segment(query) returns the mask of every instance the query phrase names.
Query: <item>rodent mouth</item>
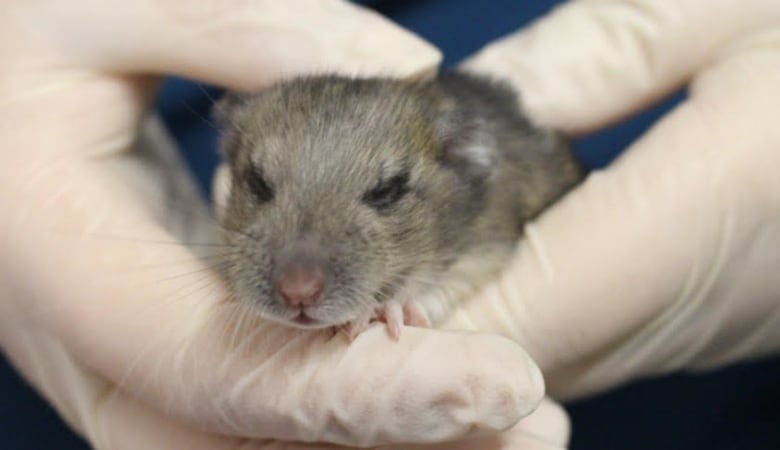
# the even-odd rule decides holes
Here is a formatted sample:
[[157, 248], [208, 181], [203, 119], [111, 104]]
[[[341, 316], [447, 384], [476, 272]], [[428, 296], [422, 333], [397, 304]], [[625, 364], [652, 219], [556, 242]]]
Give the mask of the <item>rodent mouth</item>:
[[298, 315], [292, 318], [291, 321], [300, 326], [315, 326], [320, 324], [320, 321], [309, 316], [302, 310]]

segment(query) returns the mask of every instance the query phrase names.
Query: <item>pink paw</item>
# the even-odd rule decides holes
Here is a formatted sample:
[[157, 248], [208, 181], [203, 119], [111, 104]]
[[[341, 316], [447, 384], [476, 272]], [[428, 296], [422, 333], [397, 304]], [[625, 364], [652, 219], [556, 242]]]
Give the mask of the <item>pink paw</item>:
[[374, 311], [368, 309], [367, 311], [354, 320], [346, 323], [337, 329], [347, 336], [351, 343], [356, 337], [367, 329], [374, 318]]
[[369, 328], [370, 324], [376, 321], [384, 322], [391, 337], [397, 341], [400, 337], [401, 331], [404, 325], [426, 328], [431, 327], [431, 322], [426, 311], [417, 301], [411, 301], [401, 302], [397, 300], [391, 300], [376, 306], [373, 310], [369, 310], [354, 320], [339, 327], [339, 331], [345, 334], [351, 342], [360, 334]]
[[424, 308], [416, 301], [409, 301], [401, 302], [394, 299], [378, 305], [375, 309], [377, 320], [385, 322], [387, 327], [388, 332], [394, 340], [398, 340], [404, 325], [427, 328], [431, 326], [431, 322]]

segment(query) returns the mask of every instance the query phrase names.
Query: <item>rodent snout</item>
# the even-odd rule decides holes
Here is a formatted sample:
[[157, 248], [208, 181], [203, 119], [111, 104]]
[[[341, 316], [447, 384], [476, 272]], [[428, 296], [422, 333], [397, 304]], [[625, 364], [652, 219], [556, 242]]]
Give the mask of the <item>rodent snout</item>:
[[287, 306], [296, 308], [313, 306], [319, 303], [322, 299], [326, 284], [326, 279], [323, 261], [310, 251], [300, 249], [285, 254], [279, 262], [275, 277], [275, 288], [279, 296]]

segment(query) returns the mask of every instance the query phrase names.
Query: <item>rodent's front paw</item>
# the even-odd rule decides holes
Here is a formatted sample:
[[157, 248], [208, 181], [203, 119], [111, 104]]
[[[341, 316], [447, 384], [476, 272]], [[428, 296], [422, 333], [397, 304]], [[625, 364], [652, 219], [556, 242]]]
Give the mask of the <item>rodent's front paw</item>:
[[337, 329], [346, 335], [351, 343], [356, 337], [367, 329], [368, 329], [369, 325], [376, 317], [375, 310], [368, 309], [355, 319], [341, 326], [337, 327]]
[[397, 300], [389, 300], [375, 308], [376, 319], [386, 323], [388, 332], [395, 341], [400, 338], [401, 329], [405, 325], [428, 328], [432, 325], [427, 313], [420, 303], [414, 300], [399, 301]]
[[419, 302], [412, 300], [408, 300], [403, 302], [398, 300], [391, 300], [377, 306], [339, 328], [347, 336], [350, 341], [354, 340], [358, 335], [366, 330], [373, 321], [385, 322], [389, 334], [395, 340], [399, 339], [403, 326], [406, 325], [417, 327], [429, 328], [431, 324], [428, 314]]

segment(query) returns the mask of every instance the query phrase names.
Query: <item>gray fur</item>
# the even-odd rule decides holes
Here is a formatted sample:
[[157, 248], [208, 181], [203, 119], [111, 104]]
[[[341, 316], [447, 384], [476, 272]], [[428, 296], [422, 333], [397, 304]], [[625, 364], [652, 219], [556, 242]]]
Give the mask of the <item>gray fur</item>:
[[[324, 327], [348, 322], [379, 301], [396, 296], [424, 296], [433, 291], [448, 292], [448, 283], [465, 283], [475, 289], [490, 277], [512, 252], [525, 224], [579, 181], [583, 175], [564, 142], [553, 133], [537, 129], [519, 111], [517, 96], [505, 85], [455, 71], [428, 82], [408, 82], [386, 79], [351, 79], [334, 76], [318, 76], [291, 80], [254, 95], [229, 95], [217, 106], [216, 115], [225, 128], [220, 144], [231, 173], [230, 191], [221, 221], [224, 240], [240, 249], [240, 254], [223, 273], [238, 300], [257, 304], [266, 316], [286, 323], [297, 314], [276, 298], [270, 282], [278, 256], [293, 247], [304, 246], [326, 261], [327, 286], [322, 304], [306, 311]], [[403, 172], [409, 175], [408, 193], [388, 209], [378, 210], [366, 204], [365, 195], [383, 180]]]

